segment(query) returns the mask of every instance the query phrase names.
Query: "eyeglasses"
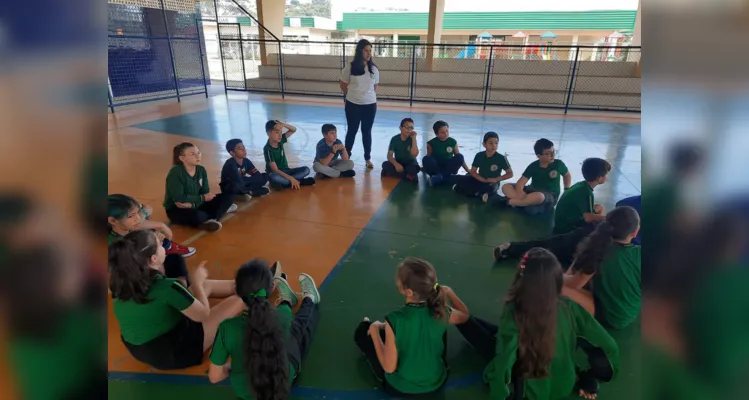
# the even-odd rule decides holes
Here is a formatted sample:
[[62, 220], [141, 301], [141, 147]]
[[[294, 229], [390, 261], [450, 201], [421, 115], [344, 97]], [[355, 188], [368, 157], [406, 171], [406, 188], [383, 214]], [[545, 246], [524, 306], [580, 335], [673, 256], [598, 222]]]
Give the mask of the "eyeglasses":
[[555, 149], [554, 151], [544, 151], [542, 155], [547, 156], [554, 156], [558, 153]]

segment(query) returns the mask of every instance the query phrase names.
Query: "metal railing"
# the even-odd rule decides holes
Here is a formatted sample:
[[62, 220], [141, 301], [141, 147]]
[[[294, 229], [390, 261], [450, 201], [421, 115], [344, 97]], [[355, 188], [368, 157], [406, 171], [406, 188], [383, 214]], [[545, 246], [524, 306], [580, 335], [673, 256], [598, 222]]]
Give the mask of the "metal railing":
[[[484, 107], [496, 105], [574, 109], [640, 111], [640, 80], [636, 73], [641, 47], [588, 46], [436, 44], [390, 42], [373, 44], [373, 53], [392, 55], [373, 58], [380, 71], [379, 99], [425, 102], [476, 104]], [[218, 34], [226, 77], [225, 89], [288, 94], [325, 96], [343, 96], [338, 86], [338, 75], [350, 60], [355, 49], [356, 42], [268, 40], [241, 29], [237, 24], [219, 23]], [[262, 52], [263, 44], [266, 49], [264, 61]], [[429, 64], [427, 57], [430, 53], [433, 58]]]

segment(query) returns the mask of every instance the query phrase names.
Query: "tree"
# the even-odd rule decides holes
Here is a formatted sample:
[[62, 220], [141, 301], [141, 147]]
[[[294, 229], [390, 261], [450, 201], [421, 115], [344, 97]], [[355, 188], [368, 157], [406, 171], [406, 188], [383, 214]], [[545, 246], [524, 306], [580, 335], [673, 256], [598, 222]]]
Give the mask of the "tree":
[[293, 0], [286, 6], [285, 13], [286, 17], [302, 17], [315, 16], [327, 18], [331, 18], [331, 7], [330, 0], [312, 0], [301, 4], [298, 0]]

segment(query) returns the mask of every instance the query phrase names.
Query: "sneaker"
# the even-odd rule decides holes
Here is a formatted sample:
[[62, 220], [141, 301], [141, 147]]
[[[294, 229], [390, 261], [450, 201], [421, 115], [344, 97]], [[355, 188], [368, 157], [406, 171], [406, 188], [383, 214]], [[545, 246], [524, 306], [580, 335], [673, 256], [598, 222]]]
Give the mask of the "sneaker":
[[210, 219], [201, 224], [200, 227], [203, 230], [211, 232], [215, 232], [221, 229], [222, 228], [222, 224], [218, 221], [214, 219]]
[[278, 261], [277, 261], [272, 264], [270, 268], [273, 275], [274, 279], [277, 278], [282, 277], [285, 279], [280, 262]]
[[455, 184], [452, 186], [452, 190], [455, 192], [459, 191], [458, 190], [458, 186], [459, 185]]
[[301, 273], [298, 278], [302, 289], [303, 297], [309, 298], [314, 304], [318, 304], [320, 301], [320, 295], [315, 283], [312, 277], [305, 273]]
[[298, 303], [298, 299], [296, 295], [290, 287], [288, 283], [285, 279], [279, 277], [274, 279], [275, 286], [281, 301], [287, 301], [293, 309]]
[[316, 173], [314, 177], [317, 180], [323, 180], [329, 178], [328, 176], [320, 173]]
[[226, 213], [233, 213], [237, 211], [238, 210], [238, 206], [236, 204], [232, 204], [229, 208]]
[[241, 195], [237, 195], [234, 197], [235, 201], [244, 202], [249, 202], [252, 198], [253, 197], [249, 194], [239, 194]]
[[350, 171], [345, 171], [341, 172], [340, 176], [343, 177], [354, 177], [356, 173], [355, 172], [354, 170], [348, 170]]
[[489, 199], [489, 193], [484, 193], [481, 197], [482, 202], [487, 203]]
[[441, 183], [443, 180], [444, 179], [442, 174], [437, 174], [433, 175], [428, 178], [428, 182], [430, 186], [435, 186]]
[[370, 160], [366, 160], [366, 168], [372, 170], [370, 169], [374, 169], [374, 165], [373, 164]]
[[494, 196], [491, 200], [491, 205], [499, 207], [505, 207], [509, 205], [509, 200], [506, 196], [496, 195], [498, 196]]
[[266, 195], [271, 192], [270, 191], [267, 187], [260, 187], [260, 188], [252, 190], [251, 193], [252, 196], [257, 196], [257, 197]]
[[500, 261], [509, 257], [509, 253], [508, 252], [510, 245], [510, 243], [504, 243], [493, 249], [493, 254], [495, 261]]
[[310, 186], [315, 185], [316, 181], [315, 178], [311, 177], [305, 177], [299, 181], [301, 186]]
[[175, 242], [171, 242], [171, 247], [166, 251], [166, 255], [176, 254], [181, 256], [185, 258], [189, 257], [195, 254], [196, 252], [195, 248], [183, 246]]

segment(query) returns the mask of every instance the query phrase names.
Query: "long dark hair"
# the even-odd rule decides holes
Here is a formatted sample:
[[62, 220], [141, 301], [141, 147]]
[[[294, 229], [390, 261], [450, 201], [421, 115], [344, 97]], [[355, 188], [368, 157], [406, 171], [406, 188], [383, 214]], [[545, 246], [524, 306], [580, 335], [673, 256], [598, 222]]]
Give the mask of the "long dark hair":
[[523, 256], [505, 302], [514, 305], [514, 318], [518, 328], [518, 355], [516, 366], [524, 379], [535, 379], [549, 376], [548, 370], [555, 352], [558, 307], [563, 281], [563, 273], [562, 268], [555, 256], [550, 252], [542, 248], [532, 248]]
[[573, 271], [579, 271], [588, 275], [594, 275], [598, 270], [605, 257], [612, 248], [614, 241], [620, 241], [625, 239], [637, 230], [640, 223], [640, 219], [636, 210], [628, 206], [623, 206], [615, 209], [608, 213], [605, 220], [598, 225], [593, 233], [588, 236], [578, 245], [577, 254], [572, 266]]
[[403, 288], [412, 290], [418, 299], [425, 302], [432, 316], [437, 319], [445, 318], [446, 314], [445, 310], [446, 306], [445, 295], [438, 283], [435, 269], [428, 261], [418, 258], [407, 258], [399, 266], [397, 272], [397, 278]]
[[182, 161], [178, 158], [183, 155], [185, 150], [196, 146], [189, 142], [183, 142], [173, 148], [173, 160], [172, 158], [173, 165], [182, 165]]
[[[365, 39], [361, 39], [357, 44], [354, 57], [350, 64], [350, 74], [354, 76], [362, 76], [365, 72], [363, 57], [363, 51], [366, 46], [373, 46], [369, 41]], [[371, 57], [366, 63], [369, 73], [372, 74], [374, 73], [373, 67], [376, 67]]]
[[[108, 196], [107, 204], [108, 202], [108, 217], [111, 217], [118, 221], [125, 219], [128, 215], [129, 211], [134, 207], [140, 207], [140, 203], [131, 197], [123, 194], [112, 194]], [[107, 222], [107, 232], [109, 233], [112, 229], [112, 225]]]
[[149, 266], [151, 256], [157, 253], [158, 246], [161, 246], [156, 237], [155, 233], [149, 230], [137, 230], [129, 233], [122, 238], [110, 244], [108, 248], [108, 262], [110, 277], [110, 288], [113, 298], [123, 301], [131, 300], [139, 304], [143, 304], [149, 302], [147, 295], [154, 277], [161, 273]]
[[237, 294], [241, 297], [246, 304], [248, 317], [244, 335], [243, 354], [244, 369], [249, 373], [248, 381], [257, 400], [284, 400], [288, 398], [290, 393], [289, 382], [289, 367], [282, 332], [275, 312], [267, 297], [271, 294], [273, 287], [273, 277], [269, 267], [265, 261], [254, 259], [242, 265], [237, 272], [235, 280]]

